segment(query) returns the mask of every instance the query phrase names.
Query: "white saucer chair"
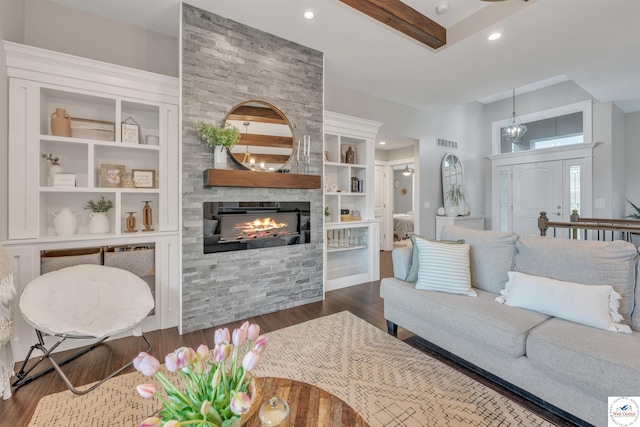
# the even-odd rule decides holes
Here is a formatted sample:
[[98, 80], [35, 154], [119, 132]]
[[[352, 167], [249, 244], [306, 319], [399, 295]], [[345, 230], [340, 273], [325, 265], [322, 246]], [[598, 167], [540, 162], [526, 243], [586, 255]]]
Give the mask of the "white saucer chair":
[[[84, 264], [66, 268], [41, 275], [28, 284], [21, 295], [19, 306], [25, 320], [35, 328], [38, 342], [31, 347], [17, 375], [17, 380], [11, 385], [19, 387], [55, 369], [72, 392], [76, 394], [86, 394], [130, 366], [130, 362], [97, 383], [84, 390], [76, 389], [62, 370], [61, 366], [92, 350], [111, 336], [131, 330], [133, 335], [142, 337], [148, 346], [147, 353], [152, 346], [142, 332], [140, 323], [154, 307], [154, 300], [146, 282], [131, 272], [117, 268], [98, 265], [88, 265]], [[54, 360], [52, 352], [67, 339], [98, 340], [59, 362]], [[44, 354], [35, 364], [25, 371], [28, 360], [35, 349], [39, 350]], [[52, 366], [28, 376], [46, 358]], [[43, 337], [47, 335], [56, 337], [57, 341], [47, 348]], [[131, 356], [132, 361], [137, 353]]]

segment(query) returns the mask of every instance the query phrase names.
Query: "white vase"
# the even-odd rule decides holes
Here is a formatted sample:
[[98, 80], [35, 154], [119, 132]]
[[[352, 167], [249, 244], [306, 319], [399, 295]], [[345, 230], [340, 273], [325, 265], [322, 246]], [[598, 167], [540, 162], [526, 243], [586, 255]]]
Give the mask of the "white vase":
[[442, 206], [440, 206], [437, 211], [437, 215], [440, 216], [444, 216], [446, 213], [446, 211], [444, 207]]
[[90, 217], [89, 230], [90, 234], [105, 234], [110, 232], [110, 224], [108, 216], [106, 212], [93, 212], [88, 216]]
[[214, 169], [227, 169], [227, 148], [222, 146], [215, 146], [214, 149]]
[[58, 173], [62, 173], [63, 172], [63, 168], [59, 165], [50, 165], [49, 170], [49, 186], [53, 186], [54, 184], [55, 175]]
[[78, 212], [74, 210], [67, 207], [62, 207], [58, 213], [52, 212], [53, 216], [55, 217], [53, 223], [55, 231], [58, 236], [67, 236], [75, 234], [77, 223], [77, 218]]
[[459, 214], [459, 210], [457, 205], [453, 205], [446, 208], [446, 216], [453, 217], [457, 217]]

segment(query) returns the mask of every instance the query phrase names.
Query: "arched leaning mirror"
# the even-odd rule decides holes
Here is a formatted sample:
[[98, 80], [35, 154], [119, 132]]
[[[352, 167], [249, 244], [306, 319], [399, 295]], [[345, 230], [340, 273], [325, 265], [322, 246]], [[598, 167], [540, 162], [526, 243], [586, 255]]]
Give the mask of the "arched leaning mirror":
[[283, 168], [291, 156], [294, 148], [292, 128], [286, 116], [276, 107], [265, 102], [252, 100], [239, 104], [232, 109], [226, 119], [226, 125], [231, 124], [238, 128], [241, 133], [240, 141], [229, 151], [234, 162], [245, 169], [272, 172], [278, 171]]
[[455, 154], [449, 153], [443, 157], [441, 168], [442, 174], [442, 183], [443, 201], [446, 206], [453, 205], [460, 206], [461, 202], [464, 209], [464, 178], [462, 162]]

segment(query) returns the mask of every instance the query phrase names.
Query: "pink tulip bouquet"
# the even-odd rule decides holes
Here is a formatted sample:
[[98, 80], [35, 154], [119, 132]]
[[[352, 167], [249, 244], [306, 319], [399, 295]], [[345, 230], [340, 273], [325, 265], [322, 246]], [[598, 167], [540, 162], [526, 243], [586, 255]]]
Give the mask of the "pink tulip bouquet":
[[[255, 368], [267, 343], [267, 337], [259, 335], [260, 325], [245, 323], [239, 328], [234, 330], [231, 336], [227, 328], [216, 330], [214, 336], [215, 348], [211, 352], [206, 345], [200, 345], [196, 351], [184, 346], [165, 356], [165, 364], [168, 371], [178, 374], [184, 384], [182, 388], [177, 387], [160, 370], [160, 361], [142, 351], [133, 361], [134, 367], [145, 376], [154, 376], [164, 388], [166, 395], [158, 393], [154, 384], [142, 384], [137, 386], [138, 393], [145, 398], [157, 397], [162, 403], [163, 407], [157, 415], [146, 419], [141, 423], [139, 427], [166, 427], [189, 426], [229, 427], [250, 409], [251, 401], [248, 391], [250, 376], [249, 372]], [[244, 355], [239, 364], [240, 350], [244, 346]]]

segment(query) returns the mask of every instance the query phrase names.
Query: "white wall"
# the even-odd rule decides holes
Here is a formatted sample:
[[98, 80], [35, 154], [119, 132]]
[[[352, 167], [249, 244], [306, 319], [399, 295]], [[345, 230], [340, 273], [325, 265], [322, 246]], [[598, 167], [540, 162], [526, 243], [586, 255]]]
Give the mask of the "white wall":
[[[391, 150], [375, 150], [375, 160], [378, 161], [389, 162], [393, 162], [398, 160], [413, 159], [415, 150], [414, 146], [409, 146], [407, 147], [402, 147], [397, 149]], [[416, 139], [415, 144], [419, 143]]]
[[[640, 206], [640, 112], [626, 114], [625, 121], [626, 156], [625, 154], [626, 170], [625, 180], [626, 193], [625, 198], [632, 202], [637, 206]], [[631, 206], [625, 200], [625, 216], [635, 212]]]
[[[179, 68], [178, 39], [118, 22], [46, 0], [24, 0], [25, 44], [46, 49], [157, 73], [177, 77]], [[149, 7], [153, 7], [150, 1]]]
[[406, 176], [402, 174], [402, 170], [394, 170], [393, 175], [393, 182], [399, 182], [399, 186], [397, 188], [394, 184], [393, 191], [393, 197], [394, 201], [393, 208], [394, 213], [407, 213], [410, 211], [414, 210], [413, 201], [413, 184], [414, 174]]
[[[625, 120], [625, 114], [616, 106], [612, 104], [612, 200], [612, 218], [621, 218], [625, 216], [626, 206], [626, 184], [625, 180], [626, 176], [626, 167]], [[635, 166], [636, 170], [639, 166]]]
[[[612, 170], [613, 162], [613, 116], [611, 103], [597, 103], [593, 105], [593, 140], [600, 144], [594, 148], [593, 169], [593, 201], [592, 214], [594, 218], [613, 218], [613, 174]], [[598, 202], [602, 200], [604, 207], [597, 208]]]

